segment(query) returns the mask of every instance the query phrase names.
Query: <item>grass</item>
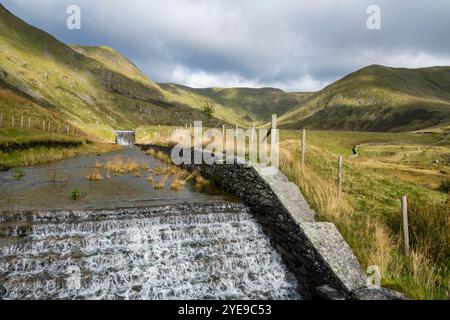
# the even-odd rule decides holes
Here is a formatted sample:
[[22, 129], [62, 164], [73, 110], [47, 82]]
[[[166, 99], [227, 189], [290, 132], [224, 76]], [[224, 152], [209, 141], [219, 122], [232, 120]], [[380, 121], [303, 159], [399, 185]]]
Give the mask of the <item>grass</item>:
[[[443, 134], [378, 133], [364, 132], [307, 131], [306, 168], [300, 168], [300, 131], [281, 131], [280, 165], [283, 172], [300, 187], [309, 204], [318, 214], [318, 220], [333, 222], [351, 247], [364, 269], [372, 265], [378, 265], [382, 274], [382, 284], [387, 287], [398, 290], [415, 299], [448, 299], [450, 292], [450, 276], [446, 251], [449, 246], [448, 195], [440, 190], [439, 185], [450, 177], [450, 145]], [[408, 194], [410, 211], [411, 253], [408, 257], [403, 256], [402, 229], [400, 207], [401, 194]], [[337, 184], [337, 160], [339, 155], [344, 155], [343, 174], [343, 196], [339, 200]], [[186, 177], [195, 184], [197, 176], [195, 172]], [[354, 146], [358, 146], [358, 156], [353, 156]]]
[[168, 178], [168, 176], [163, 176], [158, 182], [154, 182], [153, 184], [153, 188], [156, 190], [160, 190], [164, 189]]
[[446, 193], [450, 193], [450, 178], [447, 178], [443, 180], [440, 185], [439, 188], [440, 191]]
[[[431, 160], [438, 156], [445, 157], [450, 151], [449, 146], [440, 146], [441, 136], [425, 136], [419, 135], [308, 131], [306, 167], [300, 168], [299, 132], [285, 130], [281, 135], [281, 169], [292, 181], [298, 184], [309, 203], [318, 212], [320, 220], [333, 222], [353, 249], [364, 269], [371, 265], [378, 265], [382, 272], [384, 286], [399, 290], [412, 298], [421, 299], [448, 299], [450, 291], [449, 282], [450, 278], [448, 256], [450, 226], [448, 195], [437, 191], [434, 184], [421, 182], [428, 172], [447, 172], [450, 163], [442, 161], [437, 164]], [[400, 198], [403, 193], [409, 196], [411, 242], [412, 254], [408, 257], [403, 256], [400, 205]], [[344, 193], [341, 202], [338, 198], [337, 183], [337, 157], [342, 154], [347, 155], [344, 161]], [[377, 147], [375, 151], [371, 149], [361, 153], [359, 157], [349, 157], [352, 147], [362, 143], [372, 143]], [[403, 159], [404, 152], [409, 152], [410, 157], [399, 162], [403, 167], [402, 175], [398, 174], [399, 159]], [[439, 181], [440, 177], [430, 177], [430, 181]], [[417, 175], [418, 166], [424, 171], [421, 175]], [[395, 150], [389, 145], [385, 142], [395, 144]], [[417, 155], [410, 152], [416, 150]]]
[[379, 66], [368, 66], [345, 77], [300, 102], [297, 106], [282, 116], [279, 122], [279, 127], [293, 129], [308, 128], [320, 130], [379, 131], [390, 131], [401, 132], [419, 130], [425, 128], [446, 127], [450, 122], [450, 84], [449, 67], [436, 67], [416, 69], [394, 68]]
[[14, 174], [13, 175], [14, 179], [19, 180], [21, 180], [25, 175], [24, 170], [20, 168], [18, 168], [14, 170]]
[[89, 175], [87, 177], [88, 180], [93, 181], [99, 181], [104, 179], [102, 175], [98, 169], [90, 169], [89, 171]]
[[114, 157], [112, 160], [105, 162], [107, 163], [98, 163], [97, 162], [96, 167], [101, 168], [103, 168], [117, 175], [118, 174], [122, 174], [134, 172], [135, 174], [139, 172], [140, 174], [141, 166], [141, 165], [134, 160], [132, 159], [126, 159], [121, 156], [116, 156], [118, 157]]
[[174, 179], [171, 185], [171, 189], [175, 191], [181, 191], [185, 186], [187, 181], [177, 178], [175, 179]]
[[73, 188], [69, 193], [69, 197], [73, 200], [77, 200], [83, 197], [87, 196], [87, 193], [83, 191], [78, 188]]
[[252, 126], [252, 121], [259, 122], [268, 121], [273, 113], [282, 114], [294, 107], [302, 100], [310, 94], [288, 93], [284, 92], [278, 89], [266, 88], [257, 89], [249, 88], [226, 88], [228, 89], [216, 88], [197, 89], [175, 84], [159, 84], [169, 99], [199, 109], [207, 102], [214, 107], [214, 116], [228, 123], [236, 123], [242, 126]]
[[48, 134], [37, 132], [26, 132], [18, 130], [0, 130], [0, 166], [13, 167], [34, 165], [36, 164], [65, 159], [81, 155], [98, 154], [112, 151], [121, 150], [120, 146], [110, 144], [98, 143], [92, 143], [82, 138], [66, 135]]

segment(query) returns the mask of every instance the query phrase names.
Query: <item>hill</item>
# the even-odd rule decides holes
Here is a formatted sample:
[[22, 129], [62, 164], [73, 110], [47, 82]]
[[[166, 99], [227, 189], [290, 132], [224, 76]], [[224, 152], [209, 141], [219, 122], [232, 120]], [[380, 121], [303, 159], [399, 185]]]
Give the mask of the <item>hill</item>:
[[280, 127], [295, 129], [303, 128], [368, 131], [411, 131], [431, 127], [440, 126], [450, 123], [450, 67], [436, 67], [416, 69], [394, 68], [373, 65], [357, 71], [349, 75], [307, 98], [280, 119]]
[[[101, 128], [114, 129], [134, 128], [146, 124], [162, 124], [181, 125], [190, 120], [204, 118], [199, 110], [168, 101], [159, 86], [149, 79], [127, 59], [113, 49], [106, 47], [70, 47], [48, 34], [22, 21], [0, 5], [0, 112], [7, 118], [32, 115], [40, 119], [58, 118], [59, 121], [67, 122], [95, 135]], [[212, 118], [211, 124], [217, 125], [222, 122]]]
[[231, 122], [238, 123], [245, 126], [251, 125], [252, 121], [259, 122], [264, 122], [270, 120], [272, 114], [282, 115], [297, 105], [307, 97], [311, 95], [310, 93], [287, 93], [279, 89], [271, 88], [206, 88], [198, 89], [172, 83], [158, 84], [167, 94], [168, 99], [199, 108], [205, 104], [204, 100], [208, 101], [214, 105], [216, 110], [216, 117], [223, 119], [227, 119]]

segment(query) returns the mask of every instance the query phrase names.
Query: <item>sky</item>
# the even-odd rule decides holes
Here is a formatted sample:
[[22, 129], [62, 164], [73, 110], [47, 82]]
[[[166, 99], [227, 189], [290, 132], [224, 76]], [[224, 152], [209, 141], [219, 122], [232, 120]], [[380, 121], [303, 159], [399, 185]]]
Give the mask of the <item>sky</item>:
[[[115, 48], [129, 58], [151, 79], [158, 82], [174, 82], [193, 87], [276, 87], [288, 91], [316, 91], [350, 73], [371, 64], [413, 68], [450, 64], [450, 1], [445, 0], [171, 0], [1, 0], [3, 5], [23, 20], [48, 32], [66, 43], [85, 45], [106, 45]], [[71, 30], [66, 27], [67, 9], [71, 5], [78, 5], [81, 10], [81, 30]], [[367, 26], [368, 15], [367, 8], [375, 4], [380, 10], [380, 29], [370, 30]]]

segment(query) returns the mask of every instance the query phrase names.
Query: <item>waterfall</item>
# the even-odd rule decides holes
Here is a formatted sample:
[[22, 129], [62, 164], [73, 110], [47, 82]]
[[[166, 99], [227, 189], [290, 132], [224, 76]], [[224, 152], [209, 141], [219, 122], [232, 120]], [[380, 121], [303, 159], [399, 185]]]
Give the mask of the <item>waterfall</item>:
[[116, 144], [117, 144], [125, 146], [131, 146], [135, 144], [135, 131], [115, 131], [116, 135]]
[[85, 210], [70, 212], [39, 212], [22, 215], [3, 216], [0, 223], [23, 223], [24, 219], [33, 225], [27, 237], [5, 237], [0, 243], [0, 285], [6, 289], [3, 299], [301, 299], [296, 290], [296, 280], [283, 263], [281, 258], [249, 210], [243, 204], [210, 204], [206, 206], [174, 205], [141, 209], [91, 211]]

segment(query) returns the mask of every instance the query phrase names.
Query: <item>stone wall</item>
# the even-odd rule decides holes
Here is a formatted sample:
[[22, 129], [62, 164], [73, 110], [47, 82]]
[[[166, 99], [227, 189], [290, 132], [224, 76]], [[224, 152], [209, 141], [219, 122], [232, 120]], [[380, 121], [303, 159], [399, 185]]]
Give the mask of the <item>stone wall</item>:
[[[235, 160], [234, 164], [217, 163], [210, 165], [181, 165], [190, 170], [199, 170], [204, 177], [213, 181], [216, 186], [242, 199], [244, 203], [248, 205], [271, 239], [274, 247], [279, 251], [287, 265], [297, 278], [300, 292], [306, 299], [320, 298], [325, 299], [399, 299], [404, 297], [399, 294], [386, 289], [368, 289], [366, 277], [352, 251], [333, 224], [324, 222], [315, 222], [315, 214], [310, 208], [298, 187], [287, 179], [285, 175], [278, 171], [275, 175], [268, 173], [267, 167], [246, 163], [238, 165]], [[165, 152], [170, 153], [170, 148], [159, 148]], [[194, 152], [202, 152], [192, 149], [192, 157]]]

